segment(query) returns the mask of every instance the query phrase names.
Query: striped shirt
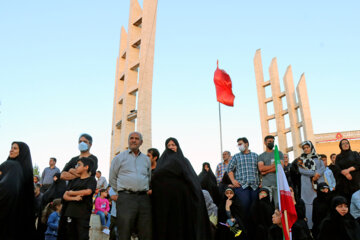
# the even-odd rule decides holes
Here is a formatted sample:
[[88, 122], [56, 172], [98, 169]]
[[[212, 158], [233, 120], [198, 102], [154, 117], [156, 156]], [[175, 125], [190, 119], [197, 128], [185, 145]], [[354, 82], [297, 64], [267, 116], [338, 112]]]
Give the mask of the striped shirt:
[[241, 152], [234, 155], [231, 160], [228, 167], [228, 171], [231, 172], [230, 171], [234, 173], [234, 177], [240, 184], [243, 189], [250, 187], [254, 190], [258, 189], [259, 183], [258, 158], [258, 157], [257, 153], [251, 152], [247, 154]]
[[216, 175], [217, 183], [219, 184], [221, 181], [225, 172], [227, 171], [227, 168], [229, 163], [227, 164], [226, 164], [223, 162], [222, 162], [218, 164], [216, 170]]

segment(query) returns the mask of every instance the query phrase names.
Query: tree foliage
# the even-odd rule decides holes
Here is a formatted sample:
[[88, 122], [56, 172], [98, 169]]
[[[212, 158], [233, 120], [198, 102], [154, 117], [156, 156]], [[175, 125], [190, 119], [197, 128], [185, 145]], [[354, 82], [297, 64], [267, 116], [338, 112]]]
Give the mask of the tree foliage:
[[40, 176], [40, 170], [38, 165], [34, 165], [33, 169], [33, 173], [34, 177], [35, 175]]

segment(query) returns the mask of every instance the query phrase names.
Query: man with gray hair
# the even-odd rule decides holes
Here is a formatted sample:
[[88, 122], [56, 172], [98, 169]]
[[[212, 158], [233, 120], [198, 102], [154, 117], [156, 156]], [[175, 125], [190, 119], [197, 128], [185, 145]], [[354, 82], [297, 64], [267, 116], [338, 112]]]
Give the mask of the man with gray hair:
[[129, 239], [136, 228], [139, 240], [148, 240], [152, 239], [152, 227], [151, 204], [150, 199], [147, 193], [149, 186], [151, 175], [151, 163], [147, 155], [140, 152], [139, 147], [142, 145], [143, 141], [141, 133], [137, 132], [133, 132], [129, 134], [128, 143], [128, 149], [115, 156], [111, 163], [109, 181], [111, 186], [118, 195], [116, 204], [117, 212], [117, 218], [116, 223], [118, 230], [119, 239]]
[[231, 153], [228, 151], [224, 151], [222, 155], [223, 159], [223, 161], [217, 165], [216, 170], [216, 177], [217, 183], [218, 185], [221, 181], [223, 177], [225, 172], [227, 172], [227, 170], [228, 164], [231, 159]]

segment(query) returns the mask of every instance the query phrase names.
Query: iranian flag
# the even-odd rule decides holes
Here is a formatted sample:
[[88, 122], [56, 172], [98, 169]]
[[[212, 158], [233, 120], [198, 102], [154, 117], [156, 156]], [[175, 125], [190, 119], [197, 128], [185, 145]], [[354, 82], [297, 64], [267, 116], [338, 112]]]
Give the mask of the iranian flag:
[[291, 228], [297, 219], [297, 215], [293, 199], [290, 190], [287, 179], [280, 161], [279, 153], [277, 145], [275, 147], [274, 156], [276, 168], [277, 184], [279, 204], [279, 210], [281, 213], [281, 217], [283, 229], [285, 240], [291, 240]]

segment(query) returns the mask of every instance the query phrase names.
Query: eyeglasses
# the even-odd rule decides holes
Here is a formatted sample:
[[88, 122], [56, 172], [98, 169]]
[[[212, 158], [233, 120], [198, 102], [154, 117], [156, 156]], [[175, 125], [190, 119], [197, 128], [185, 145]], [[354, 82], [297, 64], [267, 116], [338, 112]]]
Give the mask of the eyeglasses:
[[84, 165], [81, 163], [77, 163], [75, 166], [75, 168], [79, 168], [77, 167], [82, 166]]

